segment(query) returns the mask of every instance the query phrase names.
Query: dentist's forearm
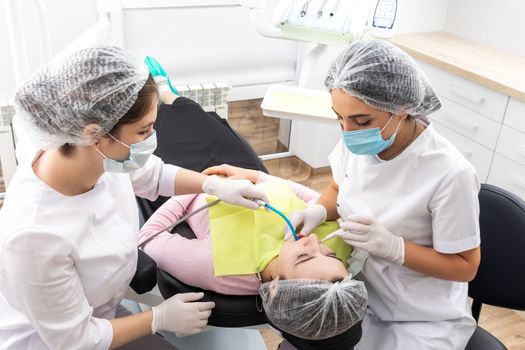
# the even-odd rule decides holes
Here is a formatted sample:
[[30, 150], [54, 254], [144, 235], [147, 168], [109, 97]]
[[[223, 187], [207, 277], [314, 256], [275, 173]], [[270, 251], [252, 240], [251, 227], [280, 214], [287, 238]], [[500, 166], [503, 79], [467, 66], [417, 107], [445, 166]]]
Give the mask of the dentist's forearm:
[[150, 334], [151, 334], [152, 315], [152, 311], [149, 310], [141, 313], [129, 316], [110, 320], [110, 322], [113, 328], [113, 338], [109, 349], [114, 349]]
[[177, 172], [174, 184], [175, 190], [175, 195], [194, 194], [203, 193], [202, 186], [204, 181], [206, 180], [207, 176], [200, 173], [189, 170], [188, 169], [180, 168]]
[[337, 211], [337, 199], [339, 188], [333, 179], [323, 192], [317, 203], [322, 205], [326, 208], [327, 212], [327, 216], [326, 220], [335, 220], [339, 218], [339, 215]]
[[446, 254], [440, 253], [431, 248], [418, 245], [409, 241], [405, 241], [405, 253], [404, 266], [433, 277], [448, 280], [462, 282], [469, 282], [475, 277], [480, 261], [480, 247], [463, 252], [455, 254]]

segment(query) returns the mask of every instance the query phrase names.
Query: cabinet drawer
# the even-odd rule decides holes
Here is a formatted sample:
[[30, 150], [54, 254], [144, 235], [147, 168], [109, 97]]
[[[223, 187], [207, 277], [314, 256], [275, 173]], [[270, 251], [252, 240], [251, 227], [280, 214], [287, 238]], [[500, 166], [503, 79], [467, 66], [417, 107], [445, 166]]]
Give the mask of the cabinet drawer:
[[452, 143], [475, 168], [479, 175], [481, 181], [485, 181], [489, 171], [493, 155], [493, 151], [482, 146], [473, 141], [442, 125], [438, 122], [432, 122], [432, 124], [437, 131]]
[[508, 96], [495, 91], [435, 67], [429, 64], [418, 61], [418, 63], [426, 74], [429, 80], [436, 91], [441, 97], [445, 97], [479, 113], [480, 113], [498, 122], [502, 122], [508, 100]]
[[525, 133], [525, 102], [520, 101], [513, 98], [510, 98], [505, 117], [504, 123], [509, 126]]
[[443, 105], [441, 109], [429, 116], [431, 120], [437, 121], [442, 124], [490, 149], [495, 149], [499, 131], [501, 124], [494, 121], [456, 103], [445, 98], [442, 98]]
[[520, 132], [513, 129], [504, 125], [503, 125], [496, 149], [496, 152], [508, 158], [525, 166], [525, 133]]
[[525, 166], [522, 166], [496, 153], [489, 177], [488, 182], [501, 187], [517, 195], [525, 200]]

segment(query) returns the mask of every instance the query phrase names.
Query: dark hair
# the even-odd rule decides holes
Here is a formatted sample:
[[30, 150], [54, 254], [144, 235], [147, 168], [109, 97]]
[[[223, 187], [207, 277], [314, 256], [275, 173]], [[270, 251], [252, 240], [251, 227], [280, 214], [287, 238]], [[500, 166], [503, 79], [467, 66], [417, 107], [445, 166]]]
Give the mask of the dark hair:
[[[158, 95], [157, 86], [151, 74], [150, 73], [143, 87], [138, 92], [136, 101], [130, 109], [124, 114], [110, 131], [111, 135], [115, 135], [120, 129], [124, 125], [132, 124], [142, 118], [156, 103], [156, 99]], [[75, 145], [67, 143], [59, 147], [59, 151], [66, 157], [71, 155], [74, 151]]]
[[156, 100], [158, 96], [157, 86], [151, 74], [149, 74], [148, 78], [145, 83], [141, 90], [138, 91], [137, 99], [133, 105], [119, 120], [115, 126], [111, 129], [109, 133], [115, 135], [123, 125], [127, 125], [132, 124], [143, 118], [146, 113], [154, 106], [156, 106]]

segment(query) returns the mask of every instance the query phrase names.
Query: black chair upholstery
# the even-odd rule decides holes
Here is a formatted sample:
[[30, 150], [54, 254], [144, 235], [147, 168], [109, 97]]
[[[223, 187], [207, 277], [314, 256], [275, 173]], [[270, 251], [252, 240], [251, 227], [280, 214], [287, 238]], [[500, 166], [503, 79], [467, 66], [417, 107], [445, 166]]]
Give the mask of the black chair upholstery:
[[[262, 312], [262, 302], [259, 295], [235, 296], [222, 294], [206, 290], [185, 284], [178, 280], [167, 272], [157, 269], [157, 281], [159, 290], [164, 298], [168, 298], [178, 293], [195, 292], [202, 292], [205, 294], [204, 301], [215, 301], [215, 306], [208, 320], [208, 324], [213, 326], [228, 327], [243, 327], [263, 324], [267, 322], [264, 312]], [[194, 233], [185, 221], [175, 227], [172, 231], [186, 238], [191, 239], [195, 238]]]
[[478, 326], [469, 341], [466, 347], [466, 350], [503, 350], [507, 349], [500, 341], [488, 332], [482, 328]]
[[[525, 202], [515, 195], [496, 186], [486, 184], [482, 184], [479, 195], [480, 209], [481, 262], [476, 277], [469, 284], [469, 296], [473, 299], [472, 312], [474, 317], [478, 322], [482, 304], [486, 304], [518, 310], [525, 310], [525, 278], [522, 277], [525, 264]], [[506, 349], [504, 345], [489, 333], [478, 326], [467, 346], [466, 350]]]
[[138, 294], [143, 294], [148, 292], [153, 289], [157, 282], [156, 271], [157, 273], [157, 266], [155, 262], [151, 257], [141, 250], [139, 248], [138, 255], [137, 268], [134, 277], [130, 283], [130, 287]]
[[201, 300], [206, 301], [214, 301], [216, 306], [208, 320], [208, 324], [212, 326], [229, 327], [244, 327], [263, 324], [268, 322], [262, 309], [262, 302], [259, 295], [236, 296], [221, 294], [187, 285], [181, 282], [166, 272], [158, 269], [158, 286], [161, 293], [165, 298], [179, 293], [194, 292], [205, 292], [205, 297]]
[[[160, 157], [165, 163], [200, 172], [211, 166], [218, 165], [226, 163], [235, 166], [268, 172], [262, 161], [247, 142], [231, 128], [227, 122], [214, 112], [203, 112], [200, 106], [193, 101], [180, 96], [172, 105], [162, 105], [159, 109], [155, 128], [157, 135], [157, 148], [154, 154]], [[138, 198], [139, 207], [145, 220], [166, 201], [167, 197], [160, 197], [153, 202]]]
[[[156, 126], [158, 146], [155, 152], [166, 163], [176, 165], [199, 172], [211, 166], [227, 163], [236, 166], [268, 172], [263, 163], [248, 143], [232, 129], [227, 122], [216, 114], [203, 112], [200, 106], [191, 100], [181, 97], [172, 105], [164, 105], [159, 109]], [[168, 298], [177, 293], [204, 291], [205, 295], [204, 299], [214, 301], [216, 305], [209, 319], [209, 324], [224, 327], [236, 327], [249, 326], [267, 323], [259, 295], [245, 296], [236, 296], [224, 295], [210, 291], [205, 291], [195, 287], [186, 285], [164, 271], [158, 270], [153, 260], [147, 262], [143, 252], [139, 250], [139, 259], [137, 271], [130, 285], [137, 293], [150, 291], [157, 283], [163, 297]], [[168, 199], [160, 196], [154, 203], [142, 198], [137, 198], [139, 208], [145, 220]], [[187, 238], [195, 238], [194, 234], [186, 223], [182, 223], [172, 230]]]

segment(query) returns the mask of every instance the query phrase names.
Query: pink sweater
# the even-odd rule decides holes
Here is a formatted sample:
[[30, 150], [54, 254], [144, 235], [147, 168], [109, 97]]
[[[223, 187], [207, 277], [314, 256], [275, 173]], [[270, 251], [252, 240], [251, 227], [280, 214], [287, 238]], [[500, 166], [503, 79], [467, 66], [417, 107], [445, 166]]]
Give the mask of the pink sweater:
[[[203, 210], [187, 220], [197, 239], [187, 239], [177, 234], [163, 232], [145, 246], [144, 251], [155, 260], [159, 268], [167, 272], [186, 284], [227, 295], [244, 295], [257, 294], [259, 289], [259, 282], [255, 275], [241, 275], [216, 277], [214, 273], [212, 252], [208, 210]], [[143, 241], [153, 234], [163, 228], [168, 226], [186, 214], [206, 204], [206, 194], [186, 195], [172, 197], [154, 213], [139, 232], [139, 242]], [[282, 181], [286, 181], [296, 194], [300, 198], [309, 204], [316, 202], [320, 195], [315, 191], [304, 186], [259, 172], [257, 183], [263, 182], [270, 179]]]

